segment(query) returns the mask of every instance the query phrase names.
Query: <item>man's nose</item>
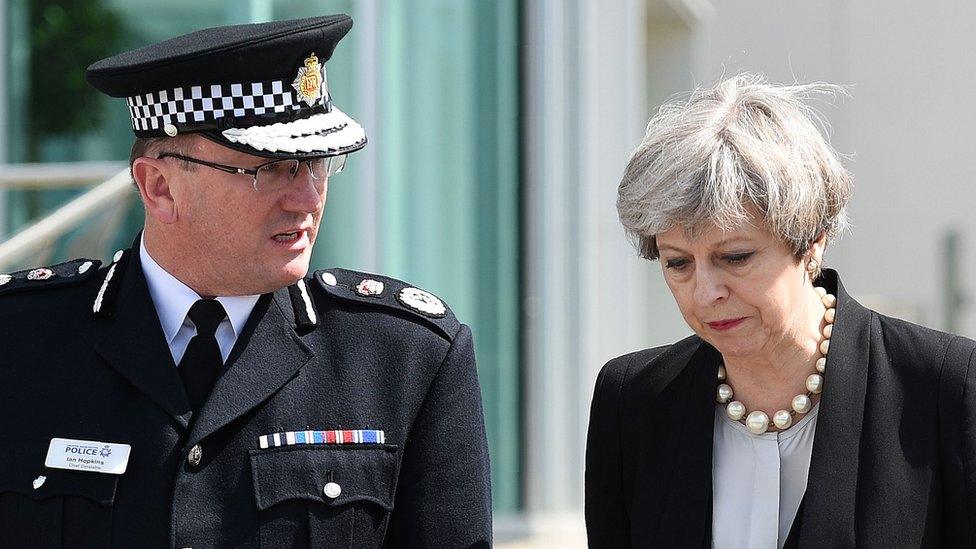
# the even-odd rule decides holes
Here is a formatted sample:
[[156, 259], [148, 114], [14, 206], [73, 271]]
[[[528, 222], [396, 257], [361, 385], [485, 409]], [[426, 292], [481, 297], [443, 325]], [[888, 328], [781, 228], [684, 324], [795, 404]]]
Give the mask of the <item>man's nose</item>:
[[313, 176], [307, 164], [302, 163], [297, 174], [287, 187], [282, 201], [283, 207], [287, 210], [313, 213], [321, 209], [324, 201], [328, 176], [322, 175], [317, 178]]

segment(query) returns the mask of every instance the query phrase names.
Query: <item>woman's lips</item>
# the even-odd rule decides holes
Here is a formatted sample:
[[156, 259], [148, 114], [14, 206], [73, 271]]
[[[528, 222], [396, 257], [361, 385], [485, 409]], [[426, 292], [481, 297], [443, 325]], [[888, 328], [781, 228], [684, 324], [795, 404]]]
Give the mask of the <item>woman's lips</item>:
[[708, 322], [707, 325], [714, 330], [723, 331], [731, 329], [737, 326], [743, 322], [747, 317], [741, 317], [739, 318], [729, 319], [720, 321]]

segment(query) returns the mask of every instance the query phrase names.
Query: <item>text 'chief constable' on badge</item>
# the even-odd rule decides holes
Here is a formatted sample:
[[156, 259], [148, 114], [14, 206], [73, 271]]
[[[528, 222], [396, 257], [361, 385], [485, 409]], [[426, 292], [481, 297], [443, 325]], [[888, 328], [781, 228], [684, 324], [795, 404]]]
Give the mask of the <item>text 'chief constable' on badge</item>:
[[88, 81], [107, 94], [124, 99], [136, 137], [130, 167], [146, 212], [144, 230], [106, 265], [87, 259], [0, 275], [0, 418], [0, 547], [253, 547], [488, 547], [491, 539], [488, 455], [471, 333], [436, 295], [391, 278], [335, 268], [308, 273], [330, 178], [341, 170], [346, 155], [366, 146], [365, 130], [332, 102], [326, 64], [353, 21], [341, 15], [208, 29], [97, 62], [87, 72]]

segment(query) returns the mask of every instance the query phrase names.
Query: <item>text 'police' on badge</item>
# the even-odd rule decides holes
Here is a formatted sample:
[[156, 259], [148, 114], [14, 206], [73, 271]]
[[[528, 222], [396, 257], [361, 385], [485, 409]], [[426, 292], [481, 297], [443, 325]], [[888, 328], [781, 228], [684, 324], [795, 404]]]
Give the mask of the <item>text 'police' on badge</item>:
[[52, 468], [122, 475], [125, 471], [127, 466], [131, 446], [127, 444], [109, 443], [93, 441], [57, 438], [52, 438], [45, 461], [45, 467]]

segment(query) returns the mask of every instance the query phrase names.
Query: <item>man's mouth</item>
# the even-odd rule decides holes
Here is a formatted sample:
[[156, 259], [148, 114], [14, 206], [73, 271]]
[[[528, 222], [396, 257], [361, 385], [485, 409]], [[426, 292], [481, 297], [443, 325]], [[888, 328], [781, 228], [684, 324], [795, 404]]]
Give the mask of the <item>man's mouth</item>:
[[273, 236], [273, 239], [278, 242], [291, 242], [296, 240], [302, 236], [303, 230], [298, 230], [290, 232], [279, 233]]

